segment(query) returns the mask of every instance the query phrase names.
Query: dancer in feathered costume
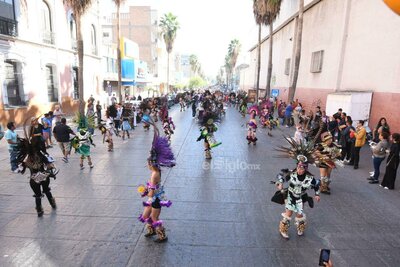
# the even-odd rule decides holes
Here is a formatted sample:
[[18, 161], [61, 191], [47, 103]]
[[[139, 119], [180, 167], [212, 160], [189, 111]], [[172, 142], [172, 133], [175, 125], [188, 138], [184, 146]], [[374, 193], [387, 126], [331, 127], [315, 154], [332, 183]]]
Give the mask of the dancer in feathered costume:
[[107, 111], [106, 112], [106, 121], [102, 121], [98, 128], [103, 136], [103, 143], [106, 142], [108, 143], [108, 152], [112, 152], [113, 150], [113, 138], [114, 133], [118, 136], [119, 136], [114, 126], [114, 121]]
[[79, 117], [78, 127], [78, 131], [76, 135], [71, 142], [72, 142], [74, 148], [75, 148], [76, 152], [80, 154], [80, 170], [84, 169], [84, 159], [87, 158], [89, 167], [92, 169], [94, 166], [93, 162], [92, 162], [90, 150], [90, 145], [96, 146], [95, 145], [92, 139], [92, 135], [88, 129], [88, 123], [84, 115]]
[[173, 122], [171, 117], [165, 117], [163, 120], [163, 129], [166, 136], [168, 140], [169, 142], [171, 139], [172, 134], [174, 134], [175, 126]]
[[174, 123], [171, 117], [170, 118], [166, 101], [165, 103], [160, 110], [160, 119], [162, 122], [164, 132], [168, 140], [170, 141], [172, 134], [174, 133], [175, 127]]
[[212, 157], [211, 153], [211, 149], [220, 145], [223, 142], [219, 142], [215, 139], [214, 134], [218, 129], [217, 125], [218, 119], [218, 115], [212, 112], [208, 112], [203, 116], [203, 120], [199, 122], [200, 124], [200, 135], [197, 140], [198, 141], [204, 140], [205, 156], [206, 159], [211, 159]]
[[260, 121], [261, 127], [265, 128], [267, 126], [268, 116], [268, 109], [264, 106], [261, 111], [260, 114]]
[[161, 167], [172, 168], [175, 164], [175, 159], [167, 138], [159, 136], [159, 130], [151, 119], [147, 122], [153, 126], [154, 130], [154, 135], [152, 145], [150, 152], [150, 156], [147, 160], [149, 169], [151, 172], [151, 176], [145, 187], [144, 185], [139, 186], [138, 191], [142, 197], [148, 197], [147, 201], [143, 201], [144, 210], [138, 219], [142, 222], [146, 224], [146, 232], [145, 236], [149, 237], [157, 234], [158, 238], [154, 241], [159, 242], [167, 241], [167, 237], [163, 223], [159, 218], [161, 211], [161, 207], [170, 207], [172, 203], [171, 201], [166, 199], [164, 190], [161, 184]]
[[249, 144], [253, 143], [253, 145], [256, 145], [257, 140], [258, 140], [256, 136], [257, 124], [256, 117], [258, 114], [259, 113], [258, 106], [254, 105], [249, 109], [250, 119], [248, 123], [247, 124], [248, 128], [247, 132], [247, 136], [246, 138]]
[[40, 218], [44, 212], [42, 206], [41, 199], [44, 193], [53, 209], [56, 209], [56, 203], [49, 186], [51, 177], [55, 179], [58, 172], [54, 164], [54, 160], [43, 148], [44, 146], [40, 143], [40, 139], [27, 136], [25, 124], [24, 127], [25, 138], [18, 138], [17, 151], [18, 149], [17, 160], [22, 174], [24, 174], [27, 167], [30, 171], [30, 185], [34, 193], [37, 214]]
[[239, 108], [239, 111], [242, 116], [242, 117], [246, 117], [245, 116], [247, 109], [247, 97], [244, 97], [241, 101]]
[[[324, 164], [316, 154], [316, 150], [313, 143], [306, 143], [302, 142], [298, 143], [292, 138], [285, 137], [286, 141], [290, 144], [290, 147], [280, 147], [276, 150], [285, 154], [284, 155], [296, 160], [296, 169], [292, 170], [287, 169], [277, 176], [277, 180], [275, 183], [278, 189], [278, 190], [271, 200], [280, 204], [285, 204], [285, 212], [281, 214], [283, 218], [280, 222], [279, 227], [279, 231], [282, 236], [287, 239], [289, 238], [288, 232], [292, 214], [296, 213], [295, 221], [297, 228], [297, 233], [299, 236], [303, 236], [306, 226], [306, 217], [303, 211], [303, 202], [309, 202], [311, 208], [313, 205], [313, 201], [306, 193], [308, 189], [314, 189], [315, 193], [315, 200], [319, 202], [320, 201], [319, 192], [319, 181], [315, 179], [313, 175], [308, 170], [309, 164], [317, 163]], [[284, 182], [288, 182], [288, 188], [283, 188]]]
[[142, 116], [143, 127], [145, 131], [148, 131], [150, 129], [150, 125], [149, 121], [151, 112], [151, 107], [149, 103], [144, 101], [140, 104], [140, 106], [139, 107], [143, 115]]
[[341, 156], [341, 151], [340, 146], [333, 142], [333, 136], [328, 132], [326, 132], [321, 135], [322, 142], [317, 145], [318, 153], [319, 157], [324, 157], [327, 164], [323, 164], [319, 166], [320, 170], [321, 182], [320, 189], [321, 193], [328, 194], [332, 193], [330, 192], [331, 174], [332, 170], [336, 167], [336, 165], [340, 164], [339, 159]]

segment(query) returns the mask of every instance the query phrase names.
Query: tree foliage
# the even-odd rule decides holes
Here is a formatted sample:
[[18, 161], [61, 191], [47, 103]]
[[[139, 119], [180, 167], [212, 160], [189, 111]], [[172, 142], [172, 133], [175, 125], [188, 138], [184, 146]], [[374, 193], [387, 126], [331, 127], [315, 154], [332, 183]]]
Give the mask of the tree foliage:
[[171, 53], [175, 39], [176, 39], [177, 31], [179, 28], [179, 22], [177, 21], [177, 17], [171, 13], [166, 13], [161, 19], [159, 25], [161, 29], [161, 33], [163, 38], [166, 45], [166, 49], [168, 53]]
[[201, 69], [201, 65], [199, 61], [197, 56], [193, 54], [189, 56], [189, 63], [191, 67], [192, 73], [193, 71], [193, 76], [197, 76], [196, 75]]
[[201, 78], [202, 77], [197, 76], [196, 77], [192, 77], [189, 81], [189, 83], [188, 87], [191, 89], [193, 89], [203, 87], [207, 85], [206, 81]]
[[64, 0], [64, 3], [73, 10], [74, 17], [75, 16], [82, 16], [92, 4], [93, 0]]

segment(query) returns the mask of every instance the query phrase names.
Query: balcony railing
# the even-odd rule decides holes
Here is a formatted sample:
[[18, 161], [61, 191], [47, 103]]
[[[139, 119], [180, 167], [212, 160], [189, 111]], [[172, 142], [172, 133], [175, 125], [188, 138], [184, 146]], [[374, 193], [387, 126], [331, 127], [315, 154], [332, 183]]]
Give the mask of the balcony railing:
[[14, 37], [18, 35], [17, 26], [17, 22], [15, 21], [0, 17], [0, 34], [8, 35], [10, 36], [14, 36]]
[[42, 34], [42, 39], [43, 43], [48, 44], [53, 44], [55, 43], [54, 39], [55, 41], [55, 34], [53, 32], [49, 31], [43, 31]]

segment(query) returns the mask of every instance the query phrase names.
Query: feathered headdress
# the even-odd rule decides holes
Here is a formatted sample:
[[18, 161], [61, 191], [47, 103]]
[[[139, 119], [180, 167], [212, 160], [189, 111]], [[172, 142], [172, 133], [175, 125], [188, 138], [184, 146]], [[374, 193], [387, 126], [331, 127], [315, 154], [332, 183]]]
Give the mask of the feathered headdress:
[[316, 164], [317, 166], [324, 167], [334, 168], [335, 166], [334, 159], [332, 159], [332, 155], [328, 154], [321, 153], [321, 151], [315, 146], [313, 142], [308, 142], [302, 141], [298, 142], [294, 139], [290, 137], [284, 137], [287, 142], [289, 143], [290, 147], [279, 146], [276, 151], [283, 153], [277, 157], [281, 157], [279, 158], [287, 157], [291, 158], [295, 160], [297, 164], [307, 165], [310, 164]]
[[95, 117], [94, 115], [90, 116], [86, 116], [77, 112], [75, 115], [75, 121], [76, 121], [78, 125], [78, 129], [86, 130], [89, 128], [95, 128]]
[[213, 112], [206, 112], [206, 114], [204, 114], [202, 120], [198, 120], [200, 121], [198, 122], [200, 126], [210, 126], [215, 123], [219, 123], [220, 121], [220, 119], [217, 113]]
[[248, 110], [248, 113], [251, 114], [253, 113], [251, 112], [255, 112], [256, 117], [260, 112], [259, 109], [260, 108], [256, 105], [251, 106]]
[[149, 116], [147, 119], [148, 123], [152, 125], [154, 129], [154, 135], [152, 145], [150, 152], [150, 157], [148, 158], [148, 162], [153, 166], [158, 168], [162, 167], [166, 167], [170, 168], [174, 166], [175, 166], [175, 158], [167, 138], [159, 135], [159, 131], [157, 127], [151, 119]]
[[[38, 138], [31, 138], [31, 134], [33, 130], [31, 125], [29, 136], [26, 129], [27, 127], [26, 125], [29, 118], [24, 121], [23, 127], [24, 133], [24, 138], [18, 137], [16, 150], [18, 151], [17, 154], [16, 159], [19, 164], [22, 164], [27, 167], [33, 172], [37, 171], [42, 167], [43, 163], [43, 157], [40, 152], [43, 147]], [[22, 172], [22, 174], [25, 170], [25, 167]], [[38, 120], [40, 116], [35, 119]]]
[[298, 163], [300, 162], [312, 164], [316, 162], [315, 161], [314, 154], [316, 149], [314, 148], [314, 144], [311, 142], [307, 142], [303, 141], [297, 142], [294, 138], [288, 137], [284, 137], [287, 142], [288, 142], [290, 146], [288, 147], [280, 146], [275, 149], [277, 151], [283, 153], [277, 157], [281, 157], [279, 158], [288, 157], [293, 159]]

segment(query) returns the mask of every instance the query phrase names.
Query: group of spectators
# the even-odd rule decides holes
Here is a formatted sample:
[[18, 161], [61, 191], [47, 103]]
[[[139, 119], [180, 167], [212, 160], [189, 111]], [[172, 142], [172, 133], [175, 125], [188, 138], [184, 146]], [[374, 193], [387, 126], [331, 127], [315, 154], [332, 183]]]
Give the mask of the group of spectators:
[[370, 184], [379, 184], [380, 168], [381, 165], [387, 157], [385, 175], [380, 185], [386, 189], [394, 189], [394, 183], [399, 162], [399, 150], [400, 134], [396, 133], [391, 133], [389, 124], [384, 117], [380, 118], [375, 128], [371, 131], [367, 131], [364, 120], [358, 120], [354, 122], [350, 115], [346, 114], [341, 108], [332, 116], [328, 116], [321, 110], [320, 105], [316, 107], [314, 112], [310, 110], [307, 115], [300, 102], [296, 101], [291, 103], [286, 107], [282, 100], [278, 106], [278, 113], [281, 118], [283, 117], [283, 124], [287, 127], [296, 126], [296, 130], [295, 137], [296, 141], [305, 140], [317, 143], [321, 142], [320, 135], [326, 132], [329, 132], [336, 144], [340, 146], [342, 151], [340, 159], [342, 163], [351, 166], [355, 169], [359, 169], [360, 155], [360, 151], [368, 141], [371, 150], [373, 170], [368, 178]]

